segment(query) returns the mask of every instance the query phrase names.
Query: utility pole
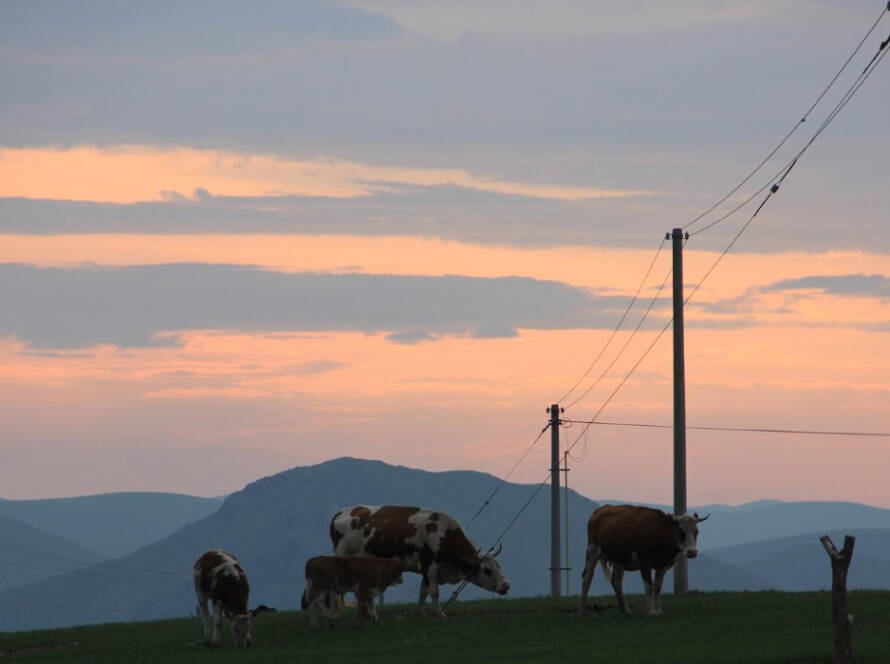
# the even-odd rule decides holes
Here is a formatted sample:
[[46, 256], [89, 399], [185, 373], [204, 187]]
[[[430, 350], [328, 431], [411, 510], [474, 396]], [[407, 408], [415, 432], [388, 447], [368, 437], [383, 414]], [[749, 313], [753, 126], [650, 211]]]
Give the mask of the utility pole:
[[559, 452], [560, 446], [559, 436], [560, 416], [561, 409], [558, 404], [554, 404], [549, 407], [550, 417], [551, 441], [551, 562], [550, 566], [551, 580], [551, 596], [556, 598], [561, 596], [561, 584], [560, 575], [561, 569], [560, 540], [561, 536], [560, 519], [560, 456]]
[[[687, 508], [686, 477], [686, 433], [685, 388], [684, 325], [683, 271], [682, 251], [684, 239], [688, 239], [688, 234], [684, 234], [680, 228], [674, 228], [667, 238], [672, 240], [673, 256], [673, 353], [674, 389], [674, 514], [678, 516], [686, 514]], [[687, 561], [684, 556], [680, 556], [675, 563], [673, 575], [675, 595], [688, 592], [688, 570]]]

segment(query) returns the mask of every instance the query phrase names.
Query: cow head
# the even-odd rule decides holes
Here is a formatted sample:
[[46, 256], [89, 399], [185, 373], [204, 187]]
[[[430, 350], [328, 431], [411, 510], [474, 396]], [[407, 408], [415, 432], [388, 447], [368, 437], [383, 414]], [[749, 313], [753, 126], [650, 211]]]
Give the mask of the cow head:
[[251, 633], [251, 616], [249, 613], [236, 615], [231, 619], [231, 627], [235, 646], [239, 647], [246, 646], [250, 646], [252, 642]]
[[710, 515], [700, 518], [696, 512], [692, 515], [673, 516], [672, 517], [678, 529], [678, 544], [681, 554], [685, 553], [686, 557], [691, 559], [697, 557], [697, 538], [699, 531], [697, 524], [707, 519]]
[[495, 551], [479, 557], [474, 573], [467, 579], [472, 583], [482, 588], [502, 595], [506, 595], [510, 588], [509, 582], [504, 575], [500, 564], [496, 559], [502, 550], [502, 545]]

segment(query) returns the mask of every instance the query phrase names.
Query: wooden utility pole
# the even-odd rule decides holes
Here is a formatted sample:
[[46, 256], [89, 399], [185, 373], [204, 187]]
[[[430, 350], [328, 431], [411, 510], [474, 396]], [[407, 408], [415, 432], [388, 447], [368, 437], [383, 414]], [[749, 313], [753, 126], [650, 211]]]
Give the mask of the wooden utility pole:
[[560, 470], [560, 444], [559, 437], [560, 415], [560, 408], [558, 404], [554, 404], [549, 407], [550, 417], [551, 441], [551, 562], [550, 566], [551, 590], [551, 597], [561, 597], [561, 589], [560, 574], [561, 570], [560, 539], [561, 534], [560, 521], [560, 480], [559, 476]]
[[852, 619], [847, 610], [847, 575], [852, 556], [855, 543], [855, 537], [847, 535], [842, 549], [839, 553], [828, 535], [824, 535], [819, 539], [831, 559], [832, 575], [832, 616], [834, 628], [834, 664], [852, 664], [851, 627]]
[[[683, 241], [689, 237], [679, 228], [674, 228], [667, 238], [672, 239], [673, 259], [673, 349], [674, 395], [674, 514], [678, 516], [684, 515], [687, 510], [686, 477], [686, 433], [685, 388], [684, 325], [683, 267], [682, 255]], [[688, 570], [686, 557], [682, 556], [677, 559], [673, 573], [674, 593], [680, 594], [688, 592]]]

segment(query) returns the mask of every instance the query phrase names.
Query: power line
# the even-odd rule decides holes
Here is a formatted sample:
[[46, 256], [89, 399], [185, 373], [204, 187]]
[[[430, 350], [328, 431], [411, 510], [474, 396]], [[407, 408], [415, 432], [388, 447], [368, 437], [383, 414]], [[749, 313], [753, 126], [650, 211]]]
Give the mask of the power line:
[[634, 295], [614, 329], [604, 345], [595, 358], [575, 384], [562, 396], [555, 403], [562, 403], [581, 383], [586, 378], [608, 348], [636, 302], [640, 293], [651, 273], [666, 241], [663, 238], [649, 266]]
[[[890, 11], [890, 5], [886, 9], [882, 8], [880, 13], [872, 25], [825, 88], [793, 127], [754, 169], [731, 190], [709, 208], [687, 223], [683, 228], [685, 230], [694, 225], [725, 202], [752, 178], [784, 145], [791, 137], [806, 121], [809, 116], [833, 86], [874, 31], [882, 19], [886, 11]], [[736, 207], [727, 216], [734, 214], [740, 208]], [[877, 56], [876, 54], [868, 66], [872, 64]], [[886, 42], [882, 44], [881, 49], [886, 46]], [[762, 187], [754, 196], [764, 189]], [[723, 216], [720, 220], [727, 218]], [[749, 202], [751, 197], [745, 203]]]
[[[773, 428], [730, 427], [710, 426], [685, 426], [689, 430], [777, 434], [830, 436], [847, 437], [885, 437], [890, 438], [890, 432], [864, 432], [796, 429]], [[563, 420], [567, 423], [621, 427], [651, 428], [662, 429], [672, 429], [674, 425], [667, 425], [643, 423], [610, 422], [605, 421]]]
[[665, 277], [633, 331], [611, 363], [606, 368], [595, 382], [590, 385], [582, 394], [565, 407], [568, 409], [575, 405], [588, 394], [591, 390], [595, 388], [614, 366], [629, 346], [632, 341], [651, 312], [672, 273], [672, 268], [666, 273]]
[[[886, 48], [890, 40], [890, 36], [888, 39], [882, 42], [878, 50], [869, 63], [857, 77], [809, 140], [783, 168], [770, 180], [729, 212], [691, 234], [697, 235], [710, 229], [730, 217], [769, 187], [772, 193], [805, 153], [845, 107], [875, 70], [886, 55]], [[692, 225], [690, 222], [684, 229]]]
[[551, 424], [549, 423], [543, 427], [541, 431], [531, 444], [515, 463], [509, 471], [496, 487], [489, 497], [485, 500], [471, 519], [467, 522], [466, 527], [469, 527], [489, 504], [494, 497], [502, 488], [512, 474], [525, 459], [538, 442]]

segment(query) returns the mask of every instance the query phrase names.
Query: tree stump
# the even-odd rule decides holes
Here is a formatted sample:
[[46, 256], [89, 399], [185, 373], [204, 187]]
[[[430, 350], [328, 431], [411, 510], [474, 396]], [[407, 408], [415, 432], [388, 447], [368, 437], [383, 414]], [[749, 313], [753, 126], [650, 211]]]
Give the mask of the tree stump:
[[839, 553], [828, 535], [823, 535], [820, 540], [830, 558], [832, 569], [832, 617], [834, 629], [834, 664], [852, 664], [851, 629], [852, 617], [847, 612], [847, 575], [852, 556], [855, 543], [855, 537], [846, 535], [843, 548]]

